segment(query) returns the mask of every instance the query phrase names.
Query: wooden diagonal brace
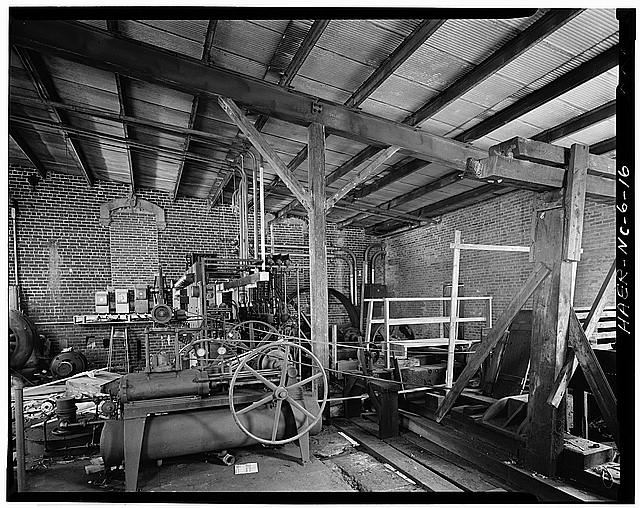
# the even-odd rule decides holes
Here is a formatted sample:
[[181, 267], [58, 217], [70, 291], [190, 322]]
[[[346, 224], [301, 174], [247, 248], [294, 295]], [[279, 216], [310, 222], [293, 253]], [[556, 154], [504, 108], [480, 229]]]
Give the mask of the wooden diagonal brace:
[[292, 193], [305, 208], [307, 211], [311, 210], [311, 202], [308, 194], [302, 185], [291, 172], [262, 135], [255, 128], [238, 107], [233, 100], [219, 96], [218, 101], [221, 107], [225, 112], [245, 135], [263, 157], [269, 162], [280, 178], [287, 186]]
[[475, 374], [477, 370], [503, 335], [517, 314], [539, 285], [543, 282], [550, 272], [549, 268], [541, 263], [537, 263], [533, 271], [520, 290], [511, 301], [487, 336], [480, 344], [477, 351], [470, 357], [467, 364], [451, 389], [446, 395], [436, 413], [436, 421], [440, 422], [451, 408], [471, 377]]
[[325, 210], [329, 210], [339, 201], [359, 185], [365, 181], [386, 161], [398, 151], [400, 150], [400, 146], [391, 146], [378, 154], [371, 160], [344, 186], [327, 199], [325, 205]]
[[595, 399], [600, 409], [608, 429], [613, 436], [616, 443], [619, 444], [617, 413], [617, 403], [615, 395], [608, 382], [596, 356], [585, 334], [573, 309], [572, 308], [570, 316], [569, 330], [568, 335], [569, 343], [572, 347]]
[[[599, 320], [603, 312], [606, 301], [604, 296], [611, 287], [614, 280], [613, 276], [616, 269], [616, 260], [614, 259], [594, 301], [587, 317], [584, 323], [585, 336], [589, 339], [595, 331]], [[548, 403], [557, 408], [564, 396], [570, 381], [578, 365], [573, 349], [568, 349], [565, 363], [561, 371], [556, 379], [552, 388], [551, 393], [547, 400]]]

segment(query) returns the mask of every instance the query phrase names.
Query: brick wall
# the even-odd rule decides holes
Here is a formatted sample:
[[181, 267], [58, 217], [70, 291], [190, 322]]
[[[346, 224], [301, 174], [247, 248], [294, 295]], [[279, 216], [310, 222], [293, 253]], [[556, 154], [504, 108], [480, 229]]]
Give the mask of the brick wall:
[[[535, 208], [549, 206], [541, 201], [539, 193], [527, 191], [516, 191], [500, 197], [443, 215], [441, 223], [403, 233], [386, 239], [387, 259], [387, 281], [390, 291], [396, 296], [441, 296], [444, 284], [451, 284], [453, 252], [449, 245], [454, 239], [455, 230], [460, 229], [463, 243], [495, 244], [529, 246], [531, 222]], [[529, 262], [527, 253], [511, 253], [461, 250], [460, 282], [464, 283], [466, 296], [492, 296], [494, 322], [530, 274], [533, 264]], [[574, 306], [590, 306], [615, 255], [615, 207], [587, 200], [583, 238], [583, 257], [578, 266]], [[404, 311], [404, 316], [422, 312], [426, 315], [433, 315], [434, 309], [424, 306]], [[467, 316], [481, 311], [467, 303]], [[437, 332], [434, 326], [426, 331], [434, 337]], [[467, 325], [468, 333], [478, 333], [474, 327]], [[397, 312], [402, 315], [404, 310], [398, 307]]]
[[[158, 232], [153, 216], [132, 213], [122, 209], [112, 213], [110, 227], [100, 225], [100, 203], [128, 196], [128, 186], [111, 182], [98, 182], [90, 189], [82, 178], [52, 173], [33, 190], [25, 179], [32, 170], [9, 167], [9, 193], [18, 205], [18, 253], [22, 308], [38, 325], [39, 331], [51, 340], [54, 353], [69, 345], [84, 351], [93, 367], [104, 366], [107, 352], [103, 342], [109, 335], [109, 325], [71, 325], [73, 315], [94, 313], [94, 292], [109, 286], [137, 282], [152, 284], [151, 274], [159, 262], [168, 278], [176, 279], [184, 272], [186, 255], [191, 252], [212, 252], [221, 257], [237, 256], [233, 242], [238, 233], [238, 219], [229, 205], [210, 209], [205, 200], [179, 197], [174, 203], [166, 193], [150, 190], [139, 190], [138, 196], [164, 208], [167, 228]], [[329, 224], [327, 234], [328, 253], [335, 247], [346, 246], [354, 251], [360, 265], [364, 249], [373, 239], [359, 229], [338, 230]], [[277, 245], [308, 245], [308, 232], [298, 221], [290, 220], [274, 226], [274, 240]], [[344, 261], [328, 257], [330, 286], [348, 294], [348, 270]], [[133, 359], [137, 357], [137, 342], [142, 342], [143, 324], [130, 327], [130, 352]], [[301, 265], [301, 286], [308, 286], [308, 257], [294, 257]], [[330, 310], [333, 322], [346, 323], [346, 318], [340, 307], [332, 303]], [[13, 261], [11, 227], [9, 227], [9, 277], [13, 282]], [[295, 288], [295, 276], [290, 279], [291, 288]], [[145, 258], [141, 263], [135, 258]]]

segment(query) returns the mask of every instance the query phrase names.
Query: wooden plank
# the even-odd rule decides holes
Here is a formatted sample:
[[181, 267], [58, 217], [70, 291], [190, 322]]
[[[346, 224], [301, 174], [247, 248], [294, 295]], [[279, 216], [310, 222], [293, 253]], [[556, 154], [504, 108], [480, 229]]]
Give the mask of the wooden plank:
[[88, 65], [192, 94], [200, 94], [206, 97], [222, 96], [250, 106], [256, 111], [305, 126], [312, 122], [322, 123], [329, 132], [372, 145], [399, 146], [418, 158], [440, 163], [463, 172], [468, 157], [480, 158], [484, 155], [482, 150], [446, 137], [433, 135], [406, 125], [376, 116], [356, 111], [339, 104], [284, 89], [273, 84], [217, 67], [211, 67], [187, 57], [174, 54], [125, 38], [117, 38], [106, 32], [81, 24], [55, 20], [30, 20], [29, 23], [12, 23], [10, 27], [11, 37], [14, 44], [45, 53], [53, 53], [65, 58]]
[[513, 120], [588, 81], [602, 74], [617, 65], [618, 61], [619, 46], [615, 45], [574, 69], [567, 72], [555, 80], [540, 88], [528, 94], [513, 104], [502, 109], [497, 113], [469, 129], [455, 138], [461, 141], [477, 139], [499, 128]]
[[326, 246], [325, 189], [325, 134], [323, 125], [312, 123], [308, 129], [309, 162], [308, 179], [310, 187], [309, 230], [309, 250], [310, 288], [311, 328], [312, 350], [326, 369], [330, 364], [329, 344], [327, 340], [329, 336], [328, 313], [328, 276]]
[[[462, 243], [458, 245], [458, 249], [465, 250], [474, 250], [491, 251], [514, 252], [524, 252], [528, 253], [530, 251], [530, 247], [526, 246], [518, 246], [498, 245], [476, 244], [468, 244]], [[450, 243], [450, 248], [454, 248], [455, 243]]]
[[[406, 433], [401, 436], [384, 439], [385, 443], [443, 477], [456, 486], [465, 491], [480, 492], [492, 490], [502, 485], [498, 480], [492, 478], [493, 482], [487, 481], [485, 476], [470, 463], [466, 463], [467, 470], [459, 466], [460, 458], [453, 454], [449, 455], [450, 461], [431, 451], [435, 447], [427, 441], [412, 433]], [[374, 436], [376, 432], [376, 424], [367, 418], [354, 418], [349, 421]]]
[[504, 456], [497, 456], [487, 451], [478, 440], [468, 434], [456, 431], [448, 426], [438, 425], [426, 419], [403, 410], [399, 410], [401, 426], [445, 450], [458, 456], [491, 473], [519, 490], [533, 493], [539, 500], [552, 502], [599, 501], [604, 501], [606, 498], [589, 493], [564, 482], [533, 473], [516, 466]]
[[[557, 145], [520, 137], [516, 137], [511, 139], [490, 147], [489, 152], [490, 155], [502, 155], [508, 157], [536, 162], [543, 164], [566, 167], [570, 161], [570, 149]], [[616, 171], [616, 160], [605, 156], [590, 154], [588, 158], [589, 163], [587, 171], [589, 175], [610, 177], [615, 179]]]
[[221, 107], [247, 137], [262, 156], [266, 159], [289, 189], [306, 209], [310, 210], [311, 206], [307, 192], [297, 179], [291, 173], [283, 162], [263, 136], [255, 128], [232, 100], [227, 98], [219, 97], [218, 101]]
[[388, 444], [378, 439], [362, 429], [357, 425], [348, 421], [333, 422], [333, 425], [344, 432], [357, 441], [370, 453], [384, 463], [390, 464], [419, 484], [430, 491], [435, 492], [463, 492], [463, 490], [436, 473], [408, 457]]
[[493, 328], [489, 332], [487, 336], [480, 344], [476, 352], [468, 358], [467, 364], [462, 372], [436, 412], [436, 421], [440, 422], [451, 408], [469, 380], [476, 372], [484, 360], [500, 339], [518, 312], [537, 288], [547, 277], [550, 271], [543, 263], [537, 263], [527, 280], [505, 309]]
[[565, 226], [563, 240], [563, 260], [579, 262], [580, 260], [584, 215], [588, 158], [589, 157], [588, 146], [584, 145], [574, 144], [571, 148], [571, 153], [569, 166], [567, 172], [567, 187], [565, 197]]
[[445, 377], [445, 384], [450, 389], [453, 385], [453, 380], [454, 358], [456, 341], [458, 329], [458, 299], [460, 260], [460, 251], [458, 246], [461, 242], [461, 230], [455, 230], [453, 247], [452, 282], [450, 299], [449, 342], [447, 352], [447, 365]]
[[328, 212], [333, 206], [361, 183], [365, 181], [385, 162], [398, 151], [401, 149], [397, 146], [391, 146], [379, 153], [375, 158], [370, 161], [345, 185], [326, 200], [325, 208]]
[[619, 430], [617, 418], [617, 403], [616, 398], [596, 357], [586, 335], [581, 326], [573, 309], [570, 314], [569, 333], [569, 342], [572, 347], [599, 408], [609, 431], [613, 436], [616, 443], [619, 444]]

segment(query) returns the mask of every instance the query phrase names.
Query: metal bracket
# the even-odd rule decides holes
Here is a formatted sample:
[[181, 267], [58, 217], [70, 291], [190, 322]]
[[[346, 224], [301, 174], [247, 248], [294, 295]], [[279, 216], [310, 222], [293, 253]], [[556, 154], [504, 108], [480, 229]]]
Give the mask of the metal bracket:
[[318, 114], [322, 113], [323, 108], [322, 103], [321, 105], [317, 100], [312, 103], [312, 107], [311, 107], [313, 115], [314, 114]]

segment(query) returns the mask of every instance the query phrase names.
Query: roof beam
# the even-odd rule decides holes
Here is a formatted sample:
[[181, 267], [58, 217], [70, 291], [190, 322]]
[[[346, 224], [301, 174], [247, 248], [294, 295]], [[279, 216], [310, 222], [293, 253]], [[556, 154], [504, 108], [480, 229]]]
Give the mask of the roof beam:
[[289, 86], [311, 51], [326, 28], [330, 20], [314, 20], [312, 25], [290, 63], [277, 84], [282, 87], [287, 87]]
[[290, 122], [305, 126], [313, 122], [323, 124], [332, 133], [369, 144], [387, 146], [396, 145], [419, 158], [440, 162], [446, 166], [463, 171], [468, 158], [481, 156], [483, 151], [463, 143], [415, 129], [381, 117], [351, 110], [342, 105], [283, 89], [275, 85], [219, 68], [208, 67], [200, 62], [134, 41], [115, 37], [103, 31], [77, 23], [53, 20], [32, 20], [27, 23], [10, 23], [11, 37], [14, 44], [35, 50], [53, 53], [65, 58], [102, 69], [119, 72], [133, 78], [155, 83], [192, 94], [200, 93], [204, 96], [223, 96], [250, 106], [254, 110]]
[[403, 123], [414, 126], [429, 118], [455, 100], [494, 74], [530, 48], [562, 26], [582, 11], [581, 9], [566, 10], [560, 9], [552, 9], [533, 24], [505, 44], [499, 49], [433, 99], [405, 119]]
[[413, 53], [447, 20], [441, 19], [428, 19], [421, 22], [403, 41], [360, 86], [344, 104], [348, 107], [356, 107], [361, 104], [409, 58], [413, 55]]
[[[19, 47], [14, 47], [30, 78], [35, 87], [40, 98], [44, 101], [52, 100], [56, 102], [60, 100], [42, 59], [41, 56]], [[57, 111], [56, 107], [51, 107], [50, 110], [53, 114], [64, 136], [67, 140], [73, 154], [79, 166], [82, 171], [89, 186], [94, 184], [95, 179], [87, 164], [81, 149], [73, 138], [69, 136], [62, 126], [65, 122], [65, 114]]]
[[612, 137], [591, 145], [589, 150], [591, 154], [601, 155], [612, 151], [616, 149], [616, 136]]
[[[422, 207], [410, 213], [417, 218], [431, 218], [486, 200], [488, 195], [493, 193], [498, 190], [506, 188], [496, 184], [486, 184], [468, 191]], [[366, 229], [367, 233], [376, 235], [390, 232], [394, 229], [395, 221], [391, 220], [370, 227]]]
[[615, 67], [618, 63], [619, 46], [616, 45], [600, 54], [576, 68], [564, 74], [555, 80], [539, 89], [530, 93], [515, 103], [505, 108], [478, 124], [453, 138], [459, 141], [469, 141], [478, 139], [553, 99], [594, 78]]
[[590, 111], [584, 113], [568, 120], [558, 125], [539, 133], [531, 138], [531, 139], [548, 143], [561, 138], [565, 137], [611, 117], [616, 114], [616, 101], [615, 99]]
[[[479, 138], [541, 105], [545, 102], [551, 100], [596, 76], [605, 72], [617, 64], [617, 45], [567, 73], [540, 89], [531, 93], [512, 105], [490, 117], [484, 121], [458, 135], [454, 139], [461, 141], [470, 142]], [[607, 107], [597, 108], [593, 111], [593, 115], [586, 117], [587, 120], [611, 113], [611, 104], [607, 103]], [[545, 136], [562, 134], [568, 127], [565, 123], [539, 134]], [[585, 122], [585, 115], [581, 115], [575, 118], [576, 122], [573, 126], [579, 126]], [[568, 149], [564, 150], [560, 146], [558, 150], [562, 151], [562, 155], [568, 157]], [[541, 152], [546, 152], [548, 146], [545, 142]], [[605, 185], [605, 193], [609, 195], [609, 186]], [[510, 142], [506, 142], [495, 146], [505, 146]], [[593, 189], [601, 189], [601, 185], [596, 185]], [[448, 175], [455, 175], [454, 171]], [[553, 141], [554, 137], [548, 140]], [[613, 108], [615, 113], [615, 104]]]
[[[117, 72], [115, 75], [114, 73], [117, 90], [120, 110], [120, 114], [124, 116], [126, 115], [126, 107], [125, 105], [126, 101], [124, 93], [122, 80], [120, 75]], [[129, 170], [131, 187], [131, 192], [135, 194], [135, 174], [131, 151], [127, 146], [126, 154], [127, 152], [127, 157]], [[128, 125], [122, 121], [122, 123], [124, 137], [127, 142], [130, 138]]]
[[10, 123], [9, 128], [9, 134], [16, 144], [35, 168], [43, 179], [46, 177], [47, 171], [45, 167], [42, 163], [39, 158], [32, 150], [23, 137], [22, 137]]
[[[327, 26], [330, 20], [314, 20], [305, 36], [289, 64], [281, 76], [278, 82], [278, 86], [285, 87], [289, 87], [292, 81], [310, 53]], [[263, 114], [259, 116], [254, 125], [259, 132], [262, 129], [268, 120], [268, 115]]]
[[[559, 28], [582, 11], [580, 8], [571, 10], [553, 10], [544, 15], [537, 21], [491, 55], [477, 66], [419, 109], [404, 119], [403, 124], [414, 126], [429, 118], [457, 99], [502, 68], [547, 36]], [[353, 163], [350, 159], [333, 173], [342, 177], [354, 168]], [[356, 159], [366, 152], [369, 158], [376, 154], [381, 148], [368, 147], [351, 159]], [[389, 184], [405, 176], [404, 174], [396, 179], [390, 176], [387, 180]], [[423, 163], [420, 167], [424, 167]]]
[[407, 176], [428, 165], [429, 163], [420, 159], [404, 159], [406, 160], [400, 161], [389, 168], [388, 173], [377, 180], [359, 189], [356, 189], [351, 195], [356, 199], [360, 199], [378, 191], [390, 184]]
[[[207, 65], [212, 65], [211, 53], [218, 20], [213, 20], [209, 19], [201, 57], [201, 62]], [[181, 180], [183, 175], [191, 140], [191, 135], [187, 134], [184, 141], [182, 149], [183, 155], [178, 168], [176, 179], [171, 195], [172, 202], [175, 202], [180, 188]], [[187, 128], [191, 130], [194, 126], [197, 115], [199, 102], [199, 96], [195, 95], [192, 102]]]
[[[126, 100], [122, 80], [120, 74], [114, 73], [119, 103], [120, 115], [125, 116], [126, 114]], [[135, 193], [135, 174], [131, 151], [128, 145], [126, 151], [130, 177], [131, 193]], [[116, 35], [119, 34], [119, 27], [118, 20], [112, 19], [108, 19], [106, 22], [108, 30]], [[129, 140], [130, 138], [128, 125], [122, 121], [123, 132], [125, 140]]]
[[[388, 210], [418, 198], [428, 193], [433, 192], [447, 186], [460, 181], [465, 174], [455, 172], [441, 177], [431, 182], [416, 188], [409, 192], [376, 206], [381, 209]], [[341, 227], [347, 226], [361, 219], [361, 215], [356, 215], [346, 220], [341, 222]], [[362, 205], [362, 202], [357, 203]]]

